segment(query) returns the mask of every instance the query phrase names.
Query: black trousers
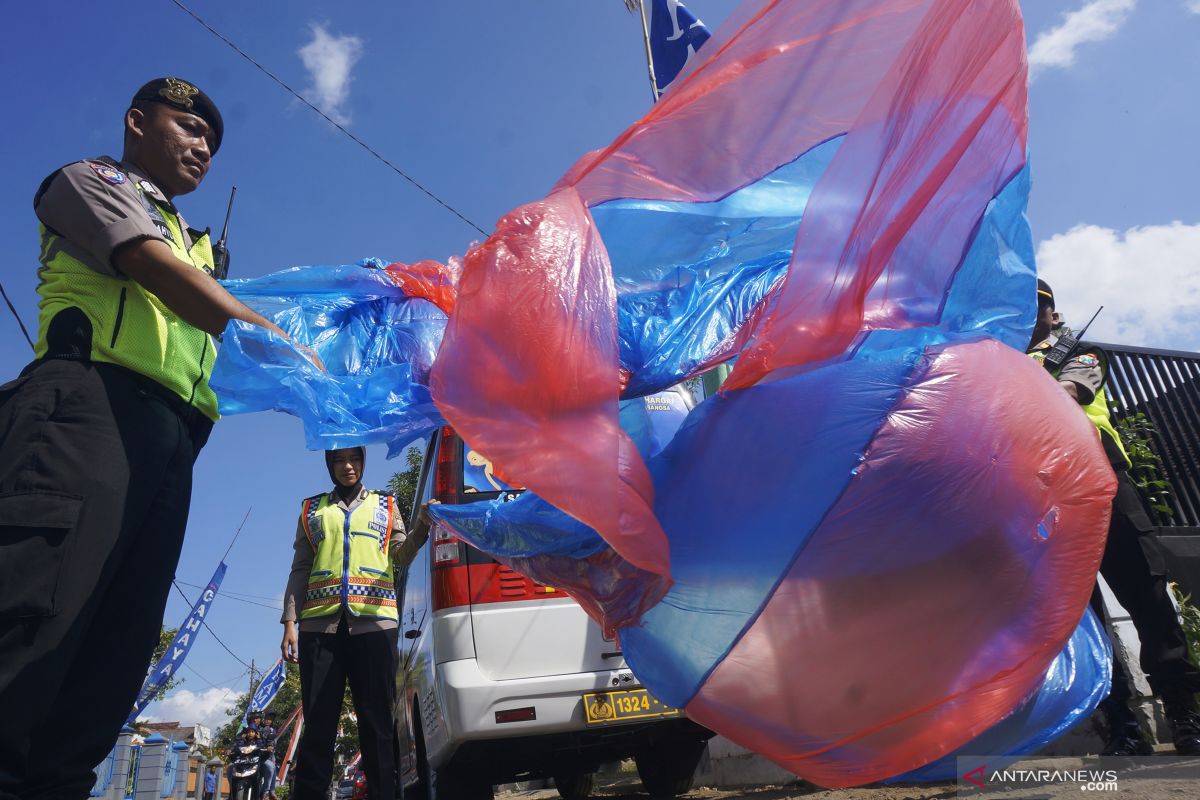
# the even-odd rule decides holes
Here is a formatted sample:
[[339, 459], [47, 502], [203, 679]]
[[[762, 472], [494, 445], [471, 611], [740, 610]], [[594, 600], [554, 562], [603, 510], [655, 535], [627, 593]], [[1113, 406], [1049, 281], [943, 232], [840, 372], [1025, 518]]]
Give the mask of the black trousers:
[[[1164, 559], [1157, 543], [1151, 536], [1153, 527], [1143, 507], [1136, 488], [1128, 476], [1118, 472], [1118, 489], [1113, 501], [1112, 518], [1100, 572], [1120, 603], [1129, 613], [1141, 643], [1140, 664], [1157, 696], [1169, 696], [1173, 693], [1200, 691], [1200, 670], [1189, 660], [1186, 638], [1169, 595]], [[1114, 730], [1123, 729], [1130, 732], [1136, 729], [1138, 723], [1127, 705], [1132, 693], [1129, 676], [1119, 660], [1114, 657], [1111, 693], [1101, 706]], [[1098, 588], [1093, 593], [1091, 604], [1094, 611], [1104, 619], [1102, 598]]]
[[95, 779], [92, 770], [110, 751], [140, 689], [155, 645], [186, 527], [195, 457], [206, 441], [212, 423], [162, 394], [161, 387], [122, 368], [79, 361], [48, 360], [31, 363], [17, 380], [0, 387], [0, 721], [0, 798], [86, 798]]
[[394, 749], [394, 713], [398, 656], [398, 630], [377, 631], [350, 636], [344, 618], [335, 634], [300, 632], [298, 648], [304, 727], [296, 758], [295, 799], [300, 800], [326, 800], [333, 771], [337, 728], [346, 684], [348, 679], [355, 710], [368, 795], [373, 800], [393, 800], [396, 794], [396, 761]]

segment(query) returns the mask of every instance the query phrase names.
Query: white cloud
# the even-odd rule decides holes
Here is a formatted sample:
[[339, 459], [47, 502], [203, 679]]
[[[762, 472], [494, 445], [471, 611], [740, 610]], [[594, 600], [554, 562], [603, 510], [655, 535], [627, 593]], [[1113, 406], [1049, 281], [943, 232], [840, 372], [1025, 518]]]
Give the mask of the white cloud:
[[142, 716], [149, 721], [177, 721], [183, 724], [201, 724], [215, 730], [229, 721], [229, 716], [226, 712], [232, 707], [238, 696], [238, 689], [209, 688], [199, 692], [183, 689], [175, 690], [160, 701], [151, 704]]
[[310, 25], [312, 40], [297, 51], [310, 76], [311, 85], [304, 93], [311, 102], [340, 124], [349, 124], [350, 120], [347, 104], [353, 68], [362, 55], [364, 47], [361, 39], [351, 35], [333, 36], [321, 25], [314, 23]]
[[[1069, 67], [1074, 64], [1077, 50], [1083, 44], [1102, 41], [1110, 38], [1117, 33], [1135, 7], [1137, 0], [1091, 0], [1079, 9], [1066, 13], [1059, 25], [1039, 34], [1029, 49], [1029, 62], [1032, 76], [1044, 69], [1051, 67]], [[1200, 0], [1192, 1], [1200, 4]]]
[[1189, 0], [1186, 4], [1187, 10], [1195, 14], [1200, 14], [1200, 0]]
[[1101, 304], [1106, 307], [1088, 333], [1088, 338], [1112, 343], [1200, 352], [1200, 226], [1175, 221], [1169, 224], [1134, 227], [1123, 232], [1093, 225], [1078, 225], [1039, 244], [1037, 254], [1039, 272], [1054, 287], [1058, 310], [1065, 314], [1069, 325], [1078, 330]]

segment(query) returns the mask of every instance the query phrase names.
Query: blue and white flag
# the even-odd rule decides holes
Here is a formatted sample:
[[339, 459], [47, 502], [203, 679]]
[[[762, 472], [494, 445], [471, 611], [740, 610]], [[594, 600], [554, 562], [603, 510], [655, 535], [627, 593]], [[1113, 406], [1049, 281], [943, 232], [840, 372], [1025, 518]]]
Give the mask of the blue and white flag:
[[248, 714], [254, 711], [264, 711], [277, 695], [286, 677], [284, 662], [281, 657], [262, 679], [247, 708], [246, 713], [243, 717], [242, 724], [244, 728]]
[[649, 19], [650, 47], [653, 62], [658, 94], [663, 93], [697, 51], [710, 37], [710, 31], [678, 0], [642, 0], [648, 6], [647, 13]]
[[182, 664], [192, 645], [198, 636], [203, 622], [215, 598], [227, 568], [226, 564], [222, 561], [180, 628], [174, 640], [154, 667], [146, 681], [128, 718], [128, 722], [132, 723], [145, 708], [162, 686], [166, 684]]

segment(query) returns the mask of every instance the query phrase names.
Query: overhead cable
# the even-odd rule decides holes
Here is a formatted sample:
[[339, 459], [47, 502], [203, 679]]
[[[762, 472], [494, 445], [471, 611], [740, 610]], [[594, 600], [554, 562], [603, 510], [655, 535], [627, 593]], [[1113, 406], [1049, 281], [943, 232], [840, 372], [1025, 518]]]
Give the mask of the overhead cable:
[[[242, 659], [225, 644], [206, 621], [201, 620], [201, 624], [210, 632], [215, 640], [225, 649], [227, 653], [244, 666], [250, 669], [251, 665]], [[189, 607], [193, 605], [181, 588], [177, 582], [173, 580], [172, 584]]]
[[198, 23], [306, 106], [319, 115], [335, 128], [344, 134], [427, 196], [484, 236], [488, 236], [487, 232], [455, 208], [432, 192], [342, 125], [336, 121], [213, 27], [187, 6], [179, 0], [172, 0], [175, 6], [189, 15]]

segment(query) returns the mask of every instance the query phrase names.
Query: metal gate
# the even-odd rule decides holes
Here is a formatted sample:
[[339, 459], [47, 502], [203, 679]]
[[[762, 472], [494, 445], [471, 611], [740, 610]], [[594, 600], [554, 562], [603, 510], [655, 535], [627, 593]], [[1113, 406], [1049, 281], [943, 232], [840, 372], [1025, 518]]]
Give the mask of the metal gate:
[[1174, 509], [1171, 515], [1150, 510], [1155, 524], [1161, 527], [1200, 527], [1200, 354], [1102, 344], [1109, 356], [1108, 389], [1109, 402], [1115, 417], [1120, 418], [1143, 412], [1156, 429], [1151, 438], [1151, 449], [1162, 459], [1164, 476], [1171, 484], [1173, 491], [1166, 503]]

